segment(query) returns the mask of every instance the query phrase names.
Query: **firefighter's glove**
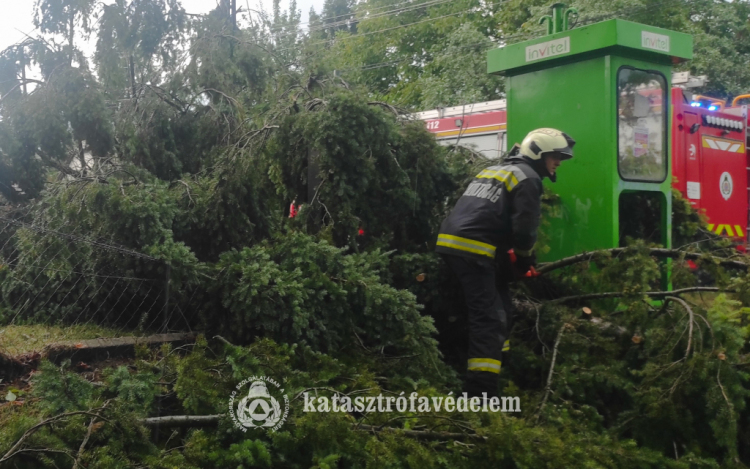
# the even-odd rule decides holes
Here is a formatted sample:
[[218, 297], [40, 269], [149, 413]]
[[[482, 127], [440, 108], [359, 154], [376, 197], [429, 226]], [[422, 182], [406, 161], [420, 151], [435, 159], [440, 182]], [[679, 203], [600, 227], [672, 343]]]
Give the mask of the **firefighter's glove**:
[[536, 255], [532, 252], [530, 256], [517, 255], [512, 248], [508, 252], [508, 253], [511, 264], [511, 268], [515, 279], [535, 277], [541, 275], [535, 270], [536, 260]]
[[522, 277], [526, 274], [531, 271], [532, 268], [536, 266], [536, 256], [533, 252], [530, 256], [525, 256], [516, 254], [516, 260], [514, 264], [515, 269], [518, 274]]

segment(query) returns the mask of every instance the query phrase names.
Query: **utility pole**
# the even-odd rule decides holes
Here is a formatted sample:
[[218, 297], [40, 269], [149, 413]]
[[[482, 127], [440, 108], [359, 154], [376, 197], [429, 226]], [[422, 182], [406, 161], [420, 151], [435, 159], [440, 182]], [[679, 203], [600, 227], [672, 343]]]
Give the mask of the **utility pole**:
[[237, 0], [229, 0], [231, 1], [230, 12], [231, 18], [232, 30], [235, 31], [237, 30], [237, 3], [236, 5]]
[[27, 90], [26, 73], [25, 46], [21, 45], [20, 48], [20, 55], [22, 82], [23, 94], [26, 95], [28, 94]]

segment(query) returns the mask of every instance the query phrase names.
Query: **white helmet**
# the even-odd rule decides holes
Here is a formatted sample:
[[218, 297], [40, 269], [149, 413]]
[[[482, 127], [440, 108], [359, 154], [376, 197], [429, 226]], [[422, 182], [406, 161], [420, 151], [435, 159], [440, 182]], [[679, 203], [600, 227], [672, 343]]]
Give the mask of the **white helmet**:
[[563, 161], [573, 157], [573, 153], [572, 149], [575, 144], [575, 140], [565, 133], [556, 129], [548, 128], [539, 128], [528, 133], [522, 142], [519, 154], [532, 160], [537, 161], [541, 160], [543, 155], [547, 153], [558, 153]]

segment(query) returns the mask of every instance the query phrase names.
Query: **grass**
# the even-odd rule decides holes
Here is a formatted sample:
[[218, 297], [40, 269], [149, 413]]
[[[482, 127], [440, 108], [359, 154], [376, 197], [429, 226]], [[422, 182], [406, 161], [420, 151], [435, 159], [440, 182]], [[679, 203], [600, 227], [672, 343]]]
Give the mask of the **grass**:
[[73, 326], [27, 325], [0, 326], [0, 352], [9, 355], [18, 355], [42, 350], [47, 345], [63, 341], [132, 336], [132, 332], [106, 328], [94, 325], [82, 324]]

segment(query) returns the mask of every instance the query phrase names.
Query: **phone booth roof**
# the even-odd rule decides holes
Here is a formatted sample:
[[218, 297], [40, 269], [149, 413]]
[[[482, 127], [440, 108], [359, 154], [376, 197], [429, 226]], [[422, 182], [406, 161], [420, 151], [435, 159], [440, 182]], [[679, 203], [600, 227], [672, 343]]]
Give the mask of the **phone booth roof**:
[[668, 30], [619, 19], [614, 19], [553, 34], [488, 51], [488, 72], [494, 74], [515, 75], [603, 55], [619, 55], [661, 64], [675, 64], [691, 59], [693, 54], [692, 37], [688, 34]]

